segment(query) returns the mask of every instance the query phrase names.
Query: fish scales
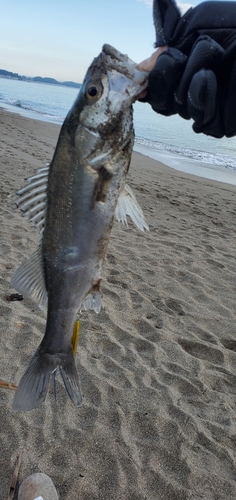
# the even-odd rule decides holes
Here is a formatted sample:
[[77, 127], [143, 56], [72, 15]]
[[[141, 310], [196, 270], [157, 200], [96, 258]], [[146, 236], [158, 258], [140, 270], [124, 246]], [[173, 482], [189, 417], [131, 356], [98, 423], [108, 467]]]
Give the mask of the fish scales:
[[[101, 307], [100, 288], [102, 264], [104, 260], [115, 215], [118, 219], [127, 224], [126, 215], [130, 215], [141, 230], [147, 229], [142, 212], [130, 188], [125, 184], [130, 163], [134, 139], [132, 104], [140, 93], [147, 87], [147, 74], [137, 71], [135, 63], [112, 47], [105, 45], [88, 70], [78, 96], [62, 126], [53, 158], [50, 165], [41, 169], [37, 175], [30, 178], [32, 189], [24, 188], [18, 192], [20, 198], [27, 192], [27, 204], [19, 198], [17, 203], [28, 218], [36, 222], [43, 234], [39, 247], [27, 261], [20, 266], [13, 276], [12, 283], [20, 293], [36, 301], [41, 306], [47, 305], [47, 319], [45, 335], [20, 382], [15, 394], [13, 405], [14, 411], [27, 411], [39, 406], [45, 400], [51, 375], [59, 369], [68, 394], [75, 405], [79, 406], [82, 402], [81, 387], [74, 356], [76, 349], [73, 333], [77, 314], [81, 307], [94, 309], [98, 313]], [[35, 209], [36, 201], [39, 192], [43, 194], [44, 185], [46, 195], [39, 212]]]

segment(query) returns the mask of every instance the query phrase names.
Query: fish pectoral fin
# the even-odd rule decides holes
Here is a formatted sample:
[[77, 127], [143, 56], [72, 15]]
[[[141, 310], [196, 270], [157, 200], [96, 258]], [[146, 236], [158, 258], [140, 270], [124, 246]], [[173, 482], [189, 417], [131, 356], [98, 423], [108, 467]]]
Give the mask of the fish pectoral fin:
[[82, 307], [86, 310], [93, 310], [97, 313], [99, 313], [102, 307], [103, 307], [101, 295], [99, 290], [92, 290], [86, 297], [83, 303]]
[[32, 359], [25, 373], [21, 379], [15, 394], [13, 401], [13, 410], [16, 412], [25, 411], [29, 411], [41, 405], [44, 401], [47, 394], [50, 377], [58, 366], [66, 389], [66, 390], [71, 400], [76, 406], [80, 406], [82, 403], [82, 395], [79, 376], [76, 367], [72, 349], [68, 353], [58, 354], [50, 354], [43, 352], [42, 348], [39, 347]]
[[22, 263], [12, 276], [11, 283], [18, 292], [24, 296], [34, 301], [40, 308], [45, 308], [47, 301], [47, 293], [43, 269], [43, 263], [42, 248], [41, 243], [33, 253], [26, 261]]
[[144, 218], [143, 212], [137, 201], [135, 196], [131, 188], [126, 184], [122, 189], [119, 196], [115, 211], [115, 216], [118, 221], [121, 222], [128, 227], [127, 218], [126, 216], [128, 215], [140, 231], [149, 230], [149, 227]]

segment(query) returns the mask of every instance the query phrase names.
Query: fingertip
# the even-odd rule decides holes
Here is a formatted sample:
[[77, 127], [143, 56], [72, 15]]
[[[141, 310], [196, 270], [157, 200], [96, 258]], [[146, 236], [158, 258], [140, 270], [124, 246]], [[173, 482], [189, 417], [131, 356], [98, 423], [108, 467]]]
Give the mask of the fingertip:
[[140, 71], [146, 71], [150, 72], [154, 67], [158, 58], [162, 52], [167, 50], [168, 48], [168, 46], [166, 44], [165, 46], [159, 47], [151, 56], [140, 63], [138, 64], [136, 68]]
[[136, 69], [140, 71], [147, 71], [147, 64], [148, 66], [147, 60], [145, 60], [143, 61], [136, 66]]
[[137, 100], [140, 100], [145, 99], [146, 95], [147, 97], [148, 91], [146, 90], [142, 91], [141, 93], [137, 98]]

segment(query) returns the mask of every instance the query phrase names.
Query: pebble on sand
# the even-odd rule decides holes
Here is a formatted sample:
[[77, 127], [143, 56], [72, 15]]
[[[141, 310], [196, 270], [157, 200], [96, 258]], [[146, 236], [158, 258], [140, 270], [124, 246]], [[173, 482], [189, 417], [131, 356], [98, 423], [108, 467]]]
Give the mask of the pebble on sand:
[[38, 500], [39, 498], [45, 500], [58, 500], [58, 495], [54, 485], [52, 481], [49, 476], [48, 476], [43, 473], [34, 473], [26, 478], [20, 486], [18, 496], [18, 500]]

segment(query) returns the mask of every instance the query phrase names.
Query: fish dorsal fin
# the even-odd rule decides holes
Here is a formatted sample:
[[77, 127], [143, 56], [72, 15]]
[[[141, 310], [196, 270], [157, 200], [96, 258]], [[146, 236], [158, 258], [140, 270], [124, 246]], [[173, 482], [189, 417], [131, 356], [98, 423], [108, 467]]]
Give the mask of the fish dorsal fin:
[[19, 197], [16, 201], [16, 205], [20, 208], [26, 218], [30, 221], [34, 223], [42, 234], [44, 228], [46, 207], [47, 199], [47, 193], [48, 177], [50, 165], [45, 166], [45, 167], [38, 169], [36, 174], [28, 178], [28, 184], [16, 193]]
[[11, 283], [18, 292], [24, 296], [34, 301], [39, 307], [43, 309], [46, 305], [47, 301], [47, 293], [44, 276], [43, 263], [42, 248], [41, 243], [38, 247], [28, 259], [22, 263], [12, 276]]
[[121, 222], [128, 227], [127, 218], [127, 214], [131, 218], [134, 224], [142, 231], [150, 229], [145, 221], [143, 212], [137, 201], [135, 196], [131, 188], [126, 184], [122, 189], [119, 196], [115, 212], [115, 216], [118, 221]]
[[99, 291], [98, 290], [94, 290], [88, 294], [85, 299], [83, 303], [83, 306], [84, 310], [94, 310], [98, 314], [103, 306], [102, 303], [102, 299]]

